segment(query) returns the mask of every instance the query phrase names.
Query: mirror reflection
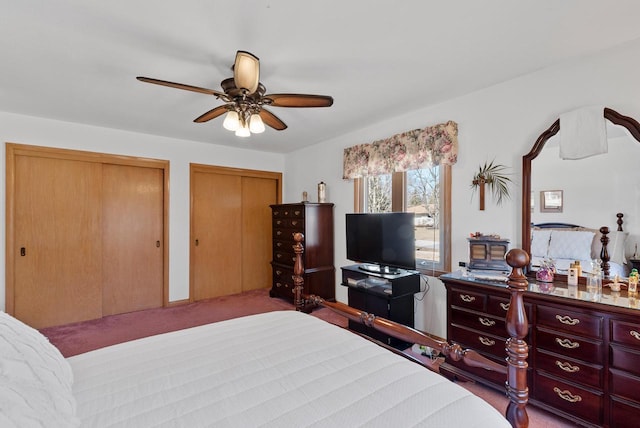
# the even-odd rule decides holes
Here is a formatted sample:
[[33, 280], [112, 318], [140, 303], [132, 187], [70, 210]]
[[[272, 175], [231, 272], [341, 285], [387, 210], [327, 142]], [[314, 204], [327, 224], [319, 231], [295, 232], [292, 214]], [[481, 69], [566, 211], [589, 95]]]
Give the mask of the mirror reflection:
[[[610, 241], [608, 245], [611, 268], [610, 277], [617, 273], [625, 277], [632, 266], [629, 260], [635, 252], [636, 244], [640, 244], [640, 182], [640, 144], [625, 126], [616, 125], [607, 120], [608, 153], [575, 160], [564, 160], [560, 158], [558, 121], [540, 137], [529, 154], [523, 158], [523, 190], [530, 192], [529, 198], [523, 198], [523, 246], [532, 256], [532, 270], [539, 268], [541, 259], [551, 256], [567, 259], [562, 261], [558, 273], [566, 274], [571, 263], [580, 258], [583, 276], [591, 271], [592, 259], [599, 258], [601, 246], [599, 229], [603, 226], [608, 227]], [[579, 246], [579, 241], [589, 239], [587, 235], [578, 237], [578, 233], [555, 233], [556, 242], [552, 241], [548, 231], [536, 232], [537, 227], [529, 227], [540, 223], [562, 223], [580, 226], [593, 232], [590, 252], [568, 248]], [[541, 203], [542, 192], [562, 191], [562, 210], [545, 210]], [[617, 213], [624, 214], [623, 232], [617, 232]], [[527, 156], [531, 164], [527, 168]]]

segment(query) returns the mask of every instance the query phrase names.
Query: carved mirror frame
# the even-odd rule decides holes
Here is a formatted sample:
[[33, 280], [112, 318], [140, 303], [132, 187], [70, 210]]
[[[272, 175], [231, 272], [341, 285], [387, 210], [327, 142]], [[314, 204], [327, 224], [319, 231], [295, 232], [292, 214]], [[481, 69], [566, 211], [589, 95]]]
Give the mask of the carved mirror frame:
[[[558, 118], [550, 127], [539, 136], [529, 153], [523, 156], [522, 173], [522, 222], [521, 226], [522, 236], [522, 248], [530, 255], [531, 236], [531, 161], [538, 156], [548, 140], [559, 132], [560, 128], [560, 119]], [[625, 127], [636, 140], [640, 143], [640, 123], [632, 118], [621, 114], [612, 109], [604, 107], [604, 118], [613, 123]]]

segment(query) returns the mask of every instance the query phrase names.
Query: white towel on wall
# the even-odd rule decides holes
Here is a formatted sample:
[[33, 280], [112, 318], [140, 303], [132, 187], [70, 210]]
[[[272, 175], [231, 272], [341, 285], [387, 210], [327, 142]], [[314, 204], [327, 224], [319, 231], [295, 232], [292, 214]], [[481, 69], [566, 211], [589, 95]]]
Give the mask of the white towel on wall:
[[600, 154], [607, 153], [608, 149], [605, 119], [603, 106], [588, 106], [569, 112], [560, 115], [560, 157], [563, 159], [580, 159]]

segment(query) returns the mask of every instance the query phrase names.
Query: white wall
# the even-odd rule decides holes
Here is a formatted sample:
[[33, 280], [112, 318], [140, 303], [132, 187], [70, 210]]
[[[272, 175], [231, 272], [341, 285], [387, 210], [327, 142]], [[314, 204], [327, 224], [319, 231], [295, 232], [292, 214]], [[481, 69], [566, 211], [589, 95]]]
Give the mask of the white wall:
[[[286, 174], [287, 190], [284, 195], [285, 202], [299, 201], [303, 190], [314, 196], [316, 183], [322, 180], [327, 183], [329, 201], [335, 203], [336, 267], [350, 263], [345, 257], [344, 214], [353, 210], [353, 183], [342, 179], [342, 151], [346, 147], [387, 137], [399, 132], [452, 120], [459, 124], [459, 161], [453, 168], [452, 199], [452, 268], [456, 269], [458, 261], [466, 261], [468, 248], [466, 239], [471, 232], [496, 233], [511, 240], [512, 247], [520, 246], [521, 191], [520, 182], [522, 158], [530, 149], [540, 133], [547, 129], [560, 114], [586, 105], [601, 104], [612, 108], [623, 114], [640, 119], [640, 86], [636, 77], [640, 66], [640, 41], [547, 69], [446, 102], [382, 122], [376, 123], [366, 128], [287, 155], [286, 160]], [[488, 197], [485, 211], [479, 211], [477, 195], [472, 199], [470, 187], [472, 177], [480, 163], [493, 159], [512, 168], [515, 183], [512, 189], [512, 200], [499, 207]], [[416, 327], [427, 330], [442, 337], [446, 336], [445, 290], [439, 280], [429, 278], [430, 289], [422, 303], [416, 300]], [[346, 288], [337, 284], [337, 299], [347, 302]], [[638, 190], [628, 189], [633, 196]], [[340, 273], [338, 268], [337, 276], [338, 284]]]
[[[212, 144], [199, 143], [117, 130], [43, 119], [0, 112], [0, 141], [24, 144], [54, 147], [168, 160], [170, 161], [169, 251], [169, 301], [187, 299], [189, 295], [189, 163], [195, 163], [279, 172], [284, 171], [284, 155], [246, 150]], [[0, 247], [0, 277], [2, 281], [0, 288], [0, 309], [5, 309], [5, 245]], [[5, 186], [1, 186], [0, 195], [0, 223], [5, 225]], [[0, 175], [5, 178], [5, 150], [2, 146], [0, 165]], [[0, 232], [4, 243], [5, 231], [4, 226]]]

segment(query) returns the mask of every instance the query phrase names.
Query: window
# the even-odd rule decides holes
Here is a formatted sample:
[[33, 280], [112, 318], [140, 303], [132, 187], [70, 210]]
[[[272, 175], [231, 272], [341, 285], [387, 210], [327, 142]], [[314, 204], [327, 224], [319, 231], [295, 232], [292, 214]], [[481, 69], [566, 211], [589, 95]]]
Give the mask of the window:
[[438, 275], [451, 270], [450, 256], [451, 184], [451, 167], [447, 165], [365, 177], [355, 179], [355, 212], [381, 212], [404, 211], [415, 213], [416, 252], [416, 265], [418, 270], [425, 274]]

